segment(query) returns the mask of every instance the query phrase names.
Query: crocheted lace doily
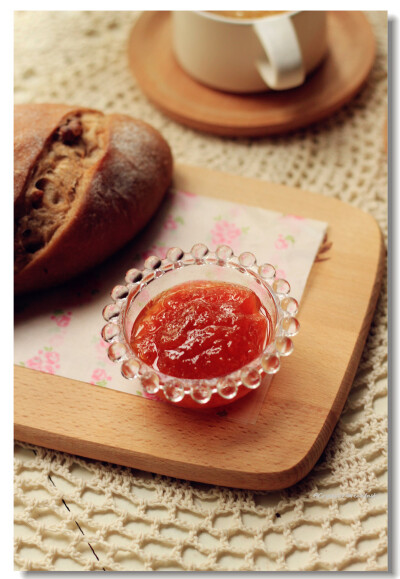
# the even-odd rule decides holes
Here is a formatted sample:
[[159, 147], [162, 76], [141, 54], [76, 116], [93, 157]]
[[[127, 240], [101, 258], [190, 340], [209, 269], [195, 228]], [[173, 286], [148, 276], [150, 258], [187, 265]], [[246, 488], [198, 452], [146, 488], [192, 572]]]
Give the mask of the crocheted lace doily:
[[[253, 492], [191, 483], [88, 460], [16, 442], [15, 454], [15, 568], [23, 570], [383, 570], [387, 569], [387, 293], [384, 285], [354, 384], [342, 415], [324, 453], [312, 472], [296, 486], [279, 492]], [[341, 199], [372, 214], [387, 236], [387, 161], [383, 144], [383, 129], [387, 107], [387, 12], [368, 13], [377, 39], [377, 59], [365, 88], [351, 103], [329, 119], [287, 136], [257, 139], [226, 139], [196, 132], [172, 121], [149, 104], [129, 71], [126, 52], [127, 37], [138, 14], [127, 12], [16, 12], [15, 17], [15, 102], [69, 102], [140, 117], [157, 127], [171, 144], [176, 161], [287, 184]]]

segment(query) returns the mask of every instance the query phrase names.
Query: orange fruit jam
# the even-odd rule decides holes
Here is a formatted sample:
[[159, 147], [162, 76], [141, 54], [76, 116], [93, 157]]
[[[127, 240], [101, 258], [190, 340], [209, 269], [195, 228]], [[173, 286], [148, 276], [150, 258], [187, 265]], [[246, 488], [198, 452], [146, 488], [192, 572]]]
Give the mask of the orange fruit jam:
[[152, 299], [142, 310], [135, 321], [132, 330], [130, 343], [133, 350], [142, 361], [165, 374], [179, 378], [196, 379], [208, 379], [226, 375], [239, 369], [253, 360], [262, 352], [270, 338], [272, 322], [269, 314], [253, 291], [242, 286], [223, 282], [195, 281], [181, 284], [169, 289]]

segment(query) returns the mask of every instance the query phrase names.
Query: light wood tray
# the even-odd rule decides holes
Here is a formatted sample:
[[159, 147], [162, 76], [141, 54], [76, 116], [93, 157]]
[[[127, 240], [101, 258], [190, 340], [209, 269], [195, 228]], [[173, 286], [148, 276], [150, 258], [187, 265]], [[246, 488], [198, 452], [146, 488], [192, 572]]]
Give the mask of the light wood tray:
[[171, 16], [169, 12], [145, 12], [138, 20], [132, 31], [129, 43], [129, 54], [130, 64], [137, 81], [148, 98], [167, 115], [173, 119], [192, 128], [219, 135], [236, 136], [258, 136], [282, 133], [303, 127], [329, 116], [354, 97], [368, 77], [375, 58], [375, 41], [370, 24], [362, 12], [352, 11], [328, 11], [328, 53], [323, 63], [306, 81], [300, 88], [284, 91], [272, 91], [255, 94], [243, 95], [214, 90], [195, 81], [180, 68], [173, 55], [171, 33]]
[[[324, 255], [326, 259], [313, 266], [301, 304], [300, 314], [301, 330], [295, 341], [295, 352], [282, 365], [280, 372], [275, 376], [255, 424], [242, 424], [225, 417], [212, 417], [166, 404], [157, 403], [135, 396], [15, 366], [15, 439], [67, 452], [175, 477], [213, 484], [252, 489], [277, 489], [292, 485], [307, 474], [320, 456], [339, 417], [354, 377], [376, 304], [382, 272], [384, 251], [380, 230], [371, 216], [337, 200], [297, 189], [193, 167], [179, 166], [175, 170], [175, 186], [179, 189], [330, 222], [328, 234], [332, 247]], [[102, 316], [99, 311], [99, 332]]]

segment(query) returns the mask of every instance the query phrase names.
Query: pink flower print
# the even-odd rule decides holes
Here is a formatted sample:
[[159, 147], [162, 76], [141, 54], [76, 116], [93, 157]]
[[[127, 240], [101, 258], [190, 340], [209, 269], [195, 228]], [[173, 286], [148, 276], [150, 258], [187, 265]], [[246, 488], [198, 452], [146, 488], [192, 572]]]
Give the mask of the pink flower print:
[[32, 369], [41, 370], [42, 368], [42, 359], [38, 356], [34, 356], [34, 357], [30, 359], [26, 362], [26, 366]]
[[162, 245], [158, 246], [153, 244], [149, 249], [149, 250], [143, 252], [142, 255], [142, 259], [145, 259], [144, 260], [153, 255], [157, 256], [161, 259], [165, 259], [168, 248], [166, 246], [162, 246]]
[[55, 368], [59, 368], [59, 365], [56, 363], [58, 363], [60, 358], [59, 353], [53, 351], [49, 351], [45, 353], [45, 358], [47, 363], [53, 366], [55, 366]]
[[276, 279], [282, 279], [280, 278], [286, 279], [286, 274], [284, 270], [282, 269], [276, 269]]
[[109, 344], [105, 342], [101, 337], [98, 342], [97, 342], [95, 346], [96, 356], [98, 363], [105, 362], [103, 361], [109, 362], [107, 351], [109, 346]]
[[195, 199], [197, 196], [189, 192], [179, 191], [171, 194], [171, 209], [178, 211], [182, 211], [191, 210], [196, 201]]
[[60, 358], [59, 353], [55, 352], [48, 348], [44, 348], [45, 352], [43, 350], [39, 350], [37, 355], [33, 357], [26, 362], [26, 366], [30, 368], [42, 371], [48, 373], [55, 374], [56, 370], [60, 367], [58, 363]]
[[109, 344], [106, 342], [101, 338], [100, 338], [98, 343], [96, 344], [96, 348], [97, 352], [99, 355], [103, 355], [104, 351], [108, 348]]
[[67, 327], [69, 324], [71, 320], [72, 312], [68, 311], [70, 312], [65, 313], [62, 311], [56, 311], [51, 317], [51, 319], [55, 321], [56, 325], [60, 327]]
[[216, 245], [224, 244], [231, 245], [241, 235], [241, 231], [234, 223], [223, 220], [218, 220], [215, 225], [211, 232], [212, 236], [212, 242]]
[[282, 217], [282, 219], [286, 219], [289, 220], [291, 219], [301, 221], [305, 220], [305, 218], [304, 217], [292, 214], [287, 214]]
[[41, 369], [44, 372], [52, 374], [55, 374], [55, 369], [57, 369], [53, 366], [48, 364], [44, 364]]
[[292, 237], [294, 235], [298, 235], [303, 231], [304, 227], [305, 218], [301, 216], [291, 214], [280, 216], [281, 223], [282, 221], [286, 230], [292, 235], [288, 236], [288, 235], [284, 238], [294, 242], [294, 239], [288, 239], [288, 237]]
[[93, 370], [90, 383], [94, 385], [106, 386], [105, 385], [112, 379], [111, 376], [107, 375], [107, 371], [101, 368], [95, 368], [97, 369]]
[[63, 315], [56, 321], [57, 325], [61, 327], [65, 327], [69, 325], [71, 317], [67, 315]]
[[279, 233], [278, 238], [275, 242], [275, 248], [279, 250], [287, 249], [289, 245], [286, 239], [284, 239], [282, 234], [280, 234]]
[[177, 226], [177, 221], [171, 216], [173, 215], [168, 215], [167, 219], [166, 220], [163, 225], [164, 229], [171, 230], [177, 229], [178, 225]]
[[232, 207], [229, 212], [231, 218], [237, 218], [243, 211], [242, 207], [241, 207], [237, 205], [237, 206]]
[[51, 344], [51, 347], [60, 347], [64, 341], [65, 337], [65, 332], [59, 332], [61, 333], [53, 334], [53, 335], [49, 340], [49, 344]]

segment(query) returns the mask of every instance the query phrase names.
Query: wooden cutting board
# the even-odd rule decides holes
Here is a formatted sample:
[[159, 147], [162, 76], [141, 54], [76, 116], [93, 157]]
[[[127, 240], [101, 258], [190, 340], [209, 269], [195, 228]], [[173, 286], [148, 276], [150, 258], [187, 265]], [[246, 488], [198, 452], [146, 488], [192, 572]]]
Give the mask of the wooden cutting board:
[[252, 424], [239, 423], [226, 416], [217, 417], [150, 401], [140, 397], [16, 366], [14, 413], [16, 439], [54, 449], [175, 477], [213, 484], [252, 489], [278, 489], [292, 485], [308, 473], [322, 453], [342, 410], [357, 368], [378, 296], [384, 261], [384, 248], [379, 227], [371, 216], [340, 201], [294, 188], [193, 167], [179, 166], [175, 169], [174, 184], [179, 189], [329, 222], [328, 237], [332, 246], [313, 267], [302, 300], [300, 312], [301, 331], [295, 340], [295, 351], [282, 365], [266, 396], [257, 421]]

